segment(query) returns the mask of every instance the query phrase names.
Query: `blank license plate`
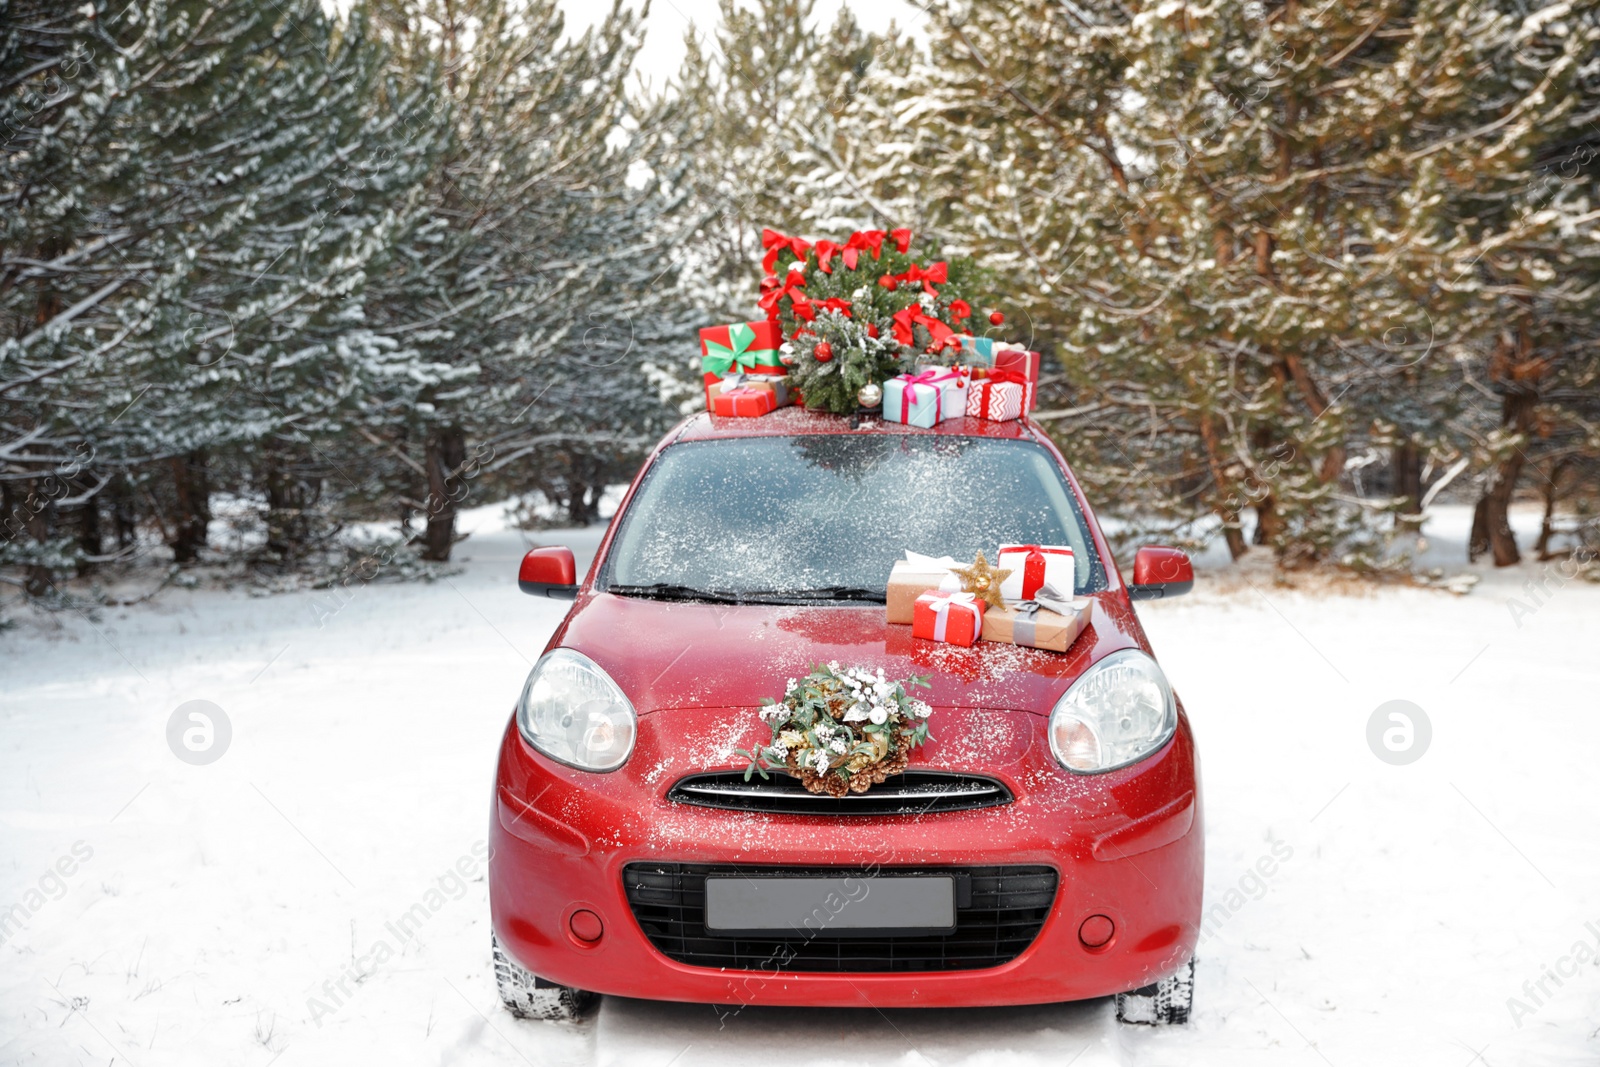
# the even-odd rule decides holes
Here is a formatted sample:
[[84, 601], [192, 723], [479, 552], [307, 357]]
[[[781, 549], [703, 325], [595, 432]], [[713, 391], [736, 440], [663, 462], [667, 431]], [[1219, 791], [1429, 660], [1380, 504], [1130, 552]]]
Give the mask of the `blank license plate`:
[[891, 877], [848, 874], [837, 876], [715, 876], [705, 879], [707, 932], [717, 935], [795, 935], [805, 937], [869, 937], [887, 930], [897, 933], [951, 933], [955, 928], [955, 884], [952, 876], [919, 876]]

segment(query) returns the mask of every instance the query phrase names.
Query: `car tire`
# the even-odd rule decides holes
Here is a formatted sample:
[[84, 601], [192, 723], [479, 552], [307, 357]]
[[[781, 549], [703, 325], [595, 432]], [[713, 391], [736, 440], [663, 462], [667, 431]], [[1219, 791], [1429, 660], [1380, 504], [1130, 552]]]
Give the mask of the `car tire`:
[[514, 961], [500, 946], [497, 939], [491, 934], [495, 977], [499, 996], [510, 1013], [519, 1018], [569, 1022], [584, 1018], [598, 1002], [597, 994], [549, 982], [536, 976]]
[[1195, 961], [1191, 957], [1176, 973], [1153, 984], [1115, 997], [1118, 1021], [1125, 1023], [1153, 1025], [1181, 1025], [1187, 1023], [1192, 1009]]

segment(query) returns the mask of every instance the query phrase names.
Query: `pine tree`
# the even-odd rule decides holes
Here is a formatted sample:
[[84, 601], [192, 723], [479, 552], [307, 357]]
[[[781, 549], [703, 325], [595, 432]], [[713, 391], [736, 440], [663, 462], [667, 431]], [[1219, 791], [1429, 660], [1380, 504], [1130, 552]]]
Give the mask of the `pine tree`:
[[554, 0], [375, 0], [370, 6], [405, 63], [443, 70], [441, 106], [450, 127], [450, 144], [427, 181], [426, 208], [438, 225], [421, 234], [387, 278], [373, 308], [388, 335], [399, 337], [461, 374], [393, 402], [401, 416], [372, 431], [415, 455], [427, 482], [415, 491], [426, 503], [422, 539], [428, 559], [448, 559], [466, 457], [477, 456], [503, 489], [533, 488], [539, 477], [513, 478], [545, 456], [606, 459], [622, 452], [640, 453], [651, 430], [659, 429], [664, 409], [645, 372], [669, 341], [683, 346], [688, 328], [665, 309], [673, 271], [658, 242], [653, 192], [628, 184], [645, 138], [627, 136], [625, 81], [640, 40], [640, 15], [619, 9], [578, 37], [564, 41], [564, 25]]
[[1455, 214], [1468, 197], [1502, 198], [1528, 179], [1531, 145], [1567, 112], [1579, 43], [1569, 38], [1540, 76], [1505, 78], [1514, 20], [1495, 12], [1444, 4], [1312, 6], [1291, 2], [1270, 5], [947, 3], [934, 6], [931, 53], [906, 91], [901, 112], [932, 126], [941, 146], [969, 145], [944, 195], [987, 265], [1006, 274], [1064, 360], [1070, 385], [1061, 443], [1101, 495], [1184, 529], [1205, 514], [1219, 522], [1235, 558], [1246, 550], [1245, 511], [1254, 510], [1256, 536], [1289, 564], [1316, 558], [1370, 561], [1380, 517], [1404, 504], [1356, 497], [1349, 472], [1395, 441], [1447, 455], [1449, 431], [1439, 418], [1420, 420], [1405, 385], [1443, 371], [1448, 355], [1480, 341], [1504, 308], [1471, 270], [1500, 246], [1530, 246], [1554, 236], [1553, 220], [1532, 214], [1497, 221]]

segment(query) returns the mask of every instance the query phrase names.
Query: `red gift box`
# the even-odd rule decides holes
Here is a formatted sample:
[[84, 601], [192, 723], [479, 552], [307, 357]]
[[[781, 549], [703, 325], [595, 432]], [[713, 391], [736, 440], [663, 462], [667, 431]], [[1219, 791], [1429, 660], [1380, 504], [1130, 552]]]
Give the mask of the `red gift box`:
[[964, 646], [972, 646], [981, 634], [985, 604], [971, 593], [930, 591], [919, 596], [913, 604], [912, 635], [916, 638]]
[[720, 416], [755, 417], [767, 414], [777, 409], [775, 390], [770, 386], [746, 385], [728, 391], [716, 393], [713, 397], [713, 413]]
[[1023, 387], [1023, 409], [1024, 413], [1034, 410], [1036, 401], [1036, 388], [1040, 373], [1041, 354], [1037, 352], [1014, 349], [995, 350], [993, 370], [985, 378], [993, 380], [1015, 381]]
[[789, 369], [782, 365], [779, 350], [783, 340], [781, 330], [776, 322], [756, 321], [703, 328], [699, 331], [703, 378], [708, 411], [714, 408], [714, 387], [726, 377], [741, 372], [747, 375], [786, 375]]

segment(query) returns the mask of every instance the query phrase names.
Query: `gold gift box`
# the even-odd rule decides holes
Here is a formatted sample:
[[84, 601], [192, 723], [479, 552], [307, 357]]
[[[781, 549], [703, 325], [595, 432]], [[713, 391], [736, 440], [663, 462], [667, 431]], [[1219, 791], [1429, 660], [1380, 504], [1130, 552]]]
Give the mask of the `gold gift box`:
[[1030, 614], [1013, 607], [987, 610], [983, 617], [982, 640], [992, 641], [1061, 652], [1065, 652], [1088, 623], [1089, 613], [1089, 598], [1078, 598], [1072, 602], [1070, 612], [1065, 614], [1041, 608]]

